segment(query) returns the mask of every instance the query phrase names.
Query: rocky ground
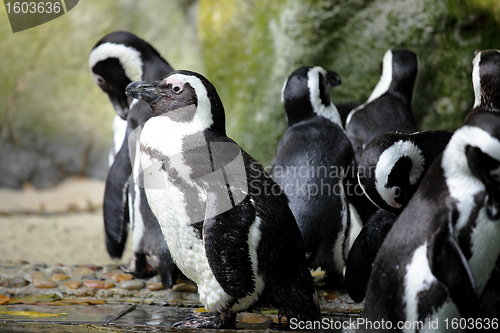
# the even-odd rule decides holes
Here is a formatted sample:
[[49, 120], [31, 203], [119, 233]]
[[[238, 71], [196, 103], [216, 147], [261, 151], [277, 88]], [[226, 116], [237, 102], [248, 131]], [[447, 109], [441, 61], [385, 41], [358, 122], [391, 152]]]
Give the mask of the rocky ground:
[[[194, 311], [204, 311], [199, 302], [196, 286], [188, 281], [180, 281], [170, 290], [165, 290], [161, 284], [158, 276], [147, 279], [138, 279], [131, 275], [123, 273], [119, 268], [119, 264], [129, 262], [132, 248], [128, 245], [121, 262], [111, 261], [105, 249], [101, 207], [104, 188], [103, 182], [84, 178], [71, 178], [53, 189], [37, 190], [27, 186], [21, 190], [0, 189], [0, 332], [63, 332], [98, 331], [105, 325], [112, 325], [118, 331], [148, 331], [164, 331], [174, 320], [181, 320], [186, 313]], [[318, 288], [323, 315], [342, 320], [358, 316], [362, 310], [362, 305], [354, 303], [344, 291]], [[238, 316], [239, 329], [267, 330], [277, 324], [278, 316], [274, 310], [255, 313], [245, 313]], [[319, 287], [322, 276], [319, 272], [314, 275]], [[78, 324], [69, 330], [67, 323]], [[63, 329], [56, 325], [66, 324]], [[88, 323], [95, 325], [89, 329]], [[161, 317], [163, 321], [155, 320]]]

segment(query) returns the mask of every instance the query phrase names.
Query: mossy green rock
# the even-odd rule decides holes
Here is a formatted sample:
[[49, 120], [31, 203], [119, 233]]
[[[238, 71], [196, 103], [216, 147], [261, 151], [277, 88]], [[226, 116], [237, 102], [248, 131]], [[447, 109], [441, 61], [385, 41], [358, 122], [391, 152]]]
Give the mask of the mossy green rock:
[[17, 33], [12, 33], [5, 10], [0, 10], [0, 157], [0, 187], [20, 187], [25, 182], [30, 182], [37, 187], [48, 187], [56, 184], [66, 177], [74, 174], [102, 178], [106, 177], [108, 166], [108, 154], [112, 138], [111, 127], [114, 111], [107, 97], [94, 83], [88, 67], [88, 56], [95, 43], [108, 33], [117, 30], [128, 30], [147, 40], [176, 68], [187, 68], [198, 71], [203, 70], [196, 30], [196, 15], [192, 1], [175, 0], [115, 1], [90, 0], [81, 2], [68, 13], [48, 23]]
[[218, 90], [226, 108], [228, 134], [251, 154], [267, 166], [271, 163], [278, 142], [287, 124], [281, 100], [281, 89], [284, 81], [292, 71], [303, 65], [319, 65], [337, 72], [343, 79], [342, 85], [333, 89], [331, 96], [334, 103], [353, 101], [365, 102], [379, 79], [381, 59], [387, 49], [402, 47], [413, 50], [418, 56], [420, 71], [414, 91], [413, 108], [421, 130], [432, 129], [454, 130], [460, 125], [473, 104], [473, 95], [471, 79], [472, 61], [476, 49], [498, 48], [500, 44], [499, 24], [495, 20], [496, 11], [490, 6], [477, 6], [474, 1], [396, 0], [358, 0], [354, 1], [334, 0], [280, 0], [271, 2], [263, 0], [200, 0], [199, 28], [207, 74]]

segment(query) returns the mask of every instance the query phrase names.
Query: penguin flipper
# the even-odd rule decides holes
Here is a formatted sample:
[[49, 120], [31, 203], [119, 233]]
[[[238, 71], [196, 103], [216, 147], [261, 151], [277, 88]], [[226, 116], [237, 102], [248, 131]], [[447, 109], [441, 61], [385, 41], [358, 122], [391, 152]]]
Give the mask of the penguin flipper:
[[112, 258], [121, 258], [124, 250], [128, 232], [128, 225], [130, 220], [129, 211], [129, 178], [132, 172], [132, 169], [129, 157], [129, 152], [126, 135], [124, 143], [115, 157], [113, 164], [109, 170], [106, 181], [103, 205], [103, 214], [106, 238], [106, 244], [107, 250]]
[[377, 254], [392, 226], [397, 218], [397, 216], [380, 208], [375, 215], [371, 218], [363, 228], [354, 242], [352, 247], [349, 253], [345, 272], [346, 288], [349, 295], [355, 302], [362, 302], [366, 295], [367, 288], [369, 279], [373, 264], [376, 258]]
[[468, 318], [476, 318], [479, 301], [475, 281], [471, 269], [452, 232], [452, 220], [456, 217], [452, 216], [458, 214], [451, 212], [447, 223], [441, 226], [436, 232], [433, 239], [429, 244], [430, 260], [431, 271], [438, 280], [445, 285], [449, 292], [451, 298], [456, 305], [462, 316]]
[[203, 227], [203, 238], [208, 262], [216, 279], [225, 292], [229, 295], [236, 298], [242, 298], [251, 294], [254, 290], [254, 277], [249, 250], [248, 238], [250, 228], [255, 220], [255, 211], [248, 196], [242, 202], [228, 210], [224, 210], [227, 206], [228, 195], [222, 191], [212, 191], [207, 193], [206, 210], [206, 217]]

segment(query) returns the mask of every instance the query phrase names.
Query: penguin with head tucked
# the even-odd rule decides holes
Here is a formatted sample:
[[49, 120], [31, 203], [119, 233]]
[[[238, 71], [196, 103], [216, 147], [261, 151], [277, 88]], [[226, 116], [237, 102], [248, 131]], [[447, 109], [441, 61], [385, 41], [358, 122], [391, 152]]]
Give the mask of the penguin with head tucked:
[[334, 72], [325, 70], [320, 66], [313, 67], [303, 66], [294, 71], [285, 82], [282, 91], [282, 99], [286, 113], [288, 126], [278, 145], [271, 172], [273, 178], [285, 192], [290, 201], [289, 205], [296, 219], [304, 241], [309, 267], [313, 269], [320, 268], [326, 272], [327, 281], [338, 285], [343, 279], [342, 275], [349, 248], [350, 214], [349, 201], [344, 187], [345, 175], [354, 167], [351, 163], [354, 157], [352, 147], [344, 132], [340, 115], [334, 104], [330, 101], [329, 94], [331, 88], [341, 84], [341, 78]]
[[[477, 80], [477, 74], [498, 71], [498, 65], [492, 70], [490, 61], [481, 62], [482, 55], [478, 54], [474, 59], [473, 82], [476, 99], [474, 107], [462, 126], [453, 135], [441, 156], [433, 163], [424, 177], [419, 188], [396, 221], [383, 244], [374, 263], [366, 296], [364, 316], [369, 320], [431, 320], [458, 317], [474, 318], [480, 315], [479, 311], [486, 311], [481, 307], [488, 302], [482, 294], [484, 289], [491, 287], [489, 281], [500, 253], [500, 156], [500, 115], [489, 106], [498, 104], [497, 92], [500, 87], [497, 80]], [[484, 51], [490, 56], [493, 51]]]
[[150, 44], [129, 32], [117, 31], [104, 36], [93, 48], [89, 57], [89, 64], [96, 83], [109, 97], [117, 113], [116, 117], [125, 124], [125, 132], [119, 135], [122, 141], [115, 135], [115, 145], [118, 149], [110, 168], [106, 182], [103, 210], [107, 249], [112, 258], [120, 258], [123, 253], [130, 221], [133, 241], [133, 257], [129, 266], [122, 269], [140, 277], [145, 277], [155, 273], [146, 260], [146, 255], [156, 255], [159, 260], [159, 270], [164, 287], [170, 288], [175, 281], [178, 271], [170, 256], [169, 250], [160, 230], [159, 224], [150, 209], [145, 196], [144, 189], [140, 187], [140, 157], [137, 153], [138, 140], [142, 126], [151, 116], [151, 109], [147, 103], [133, 99], [125, 94], [125, 89], [130, 82], [142, 79], [156, 79], [164, 76], [173, 70], [170, 66]]
[[392, 225], [401, 211], [402, 211], [417, 189], [423, 176], [432, 163], [442, 152], [446, 146], [452, 134], [446, 131], [431, 130], [412, 134], [404, 134], [390, 133], [382, 134], [371, 140], [364, 149], [358, 169], [358, 177], [359, 183], [367, 197], [380, 208], [363, 227], [360, 233], [354, 242], [349, 255], [346, 267], [346, 285], [348, 293], [354, 301], [361, 302], [364, 298], [372, 265], [377, 253]]
[[443, 153], [430, 167], [417, 191], [390, 230], [375, 260], [368, 285], [363, 316], [370, 321], [380, 320], [399, 321], [423, 321], [450, 318], [474, 318], [478, 316], [478, 300], [492, 272], [500, 250], [500, 199], [500, 177], [500, 115], [487, 112], [471, 116], [465, 124], [455, 132]]
[[430, 130], [411, 134], [389, 133], [379, 135], [368, 143], [363, 151], [358, 169], [358, 180], [366, 196], [379, 207], [395, 214], [399, 214], [418, 187], [423, 176], [431, 164], [443, 151], [452, 135], [449, 131]]
[[302, 239], [294, 217], [288, 206], [287, 198], [276, 183], [268, 176], [263, 167], [226, 135], [224, 108], [215, 88], [203, 75], [189, 71], [176, 71], [161, 80], [153, 82], [135, 82], [127, 87], [127, 95], [149, 102], [154, 114], [144, 126], [140, 140], [141, 160], [144, 171], [144, 183], [147, 197], [153, 212], [158, 219], [174, 260], [184, 274], [197, 283], [200, 299], [210, 314], [196, 313], [176, 326], [218, 328], [234, 325], [236, 313], [261, 304], [268, 304], [284, 312], [289, 320], [319, 320], [319, 310], [311, 275], [307, 267]]
[[362, 150], [368, 142], [379, 134], [394, 132], [407, 134], [416, 132], [417, 128], [411, 106], [413, 89], [418, 71], [418, 63], [417, 56], [412, 51], [404, 49], [392, 49], [385, 53], [382, 64], [382, 71], [380, 79], [367, 101], [350, 112], [346, 120], [346, 133], [353, 146], [357, 161], [360, 161]]

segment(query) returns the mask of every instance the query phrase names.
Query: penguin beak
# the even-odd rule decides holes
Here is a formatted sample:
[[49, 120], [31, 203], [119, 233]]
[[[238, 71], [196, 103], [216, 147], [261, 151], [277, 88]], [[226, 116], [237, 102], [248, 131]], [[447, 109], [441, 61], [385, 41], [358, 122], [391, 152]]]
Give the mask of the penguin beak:
[[155, 82], [151, 83], [147, 82], [131, 82], [127, 87], [125, 92], [127, 96], [128, 95], [140, 100], [143, 100], [148, 103], [152, 103], [162, 96], [162, 94], [158, 86]]
[[328, 82], [331, 86], [332, 87], [341, 85], [342, 82], [340, 77], [336, 72], [332, 71], [327, 71], [327, 75], [326, 77]]

